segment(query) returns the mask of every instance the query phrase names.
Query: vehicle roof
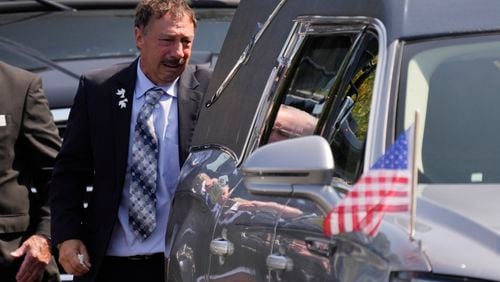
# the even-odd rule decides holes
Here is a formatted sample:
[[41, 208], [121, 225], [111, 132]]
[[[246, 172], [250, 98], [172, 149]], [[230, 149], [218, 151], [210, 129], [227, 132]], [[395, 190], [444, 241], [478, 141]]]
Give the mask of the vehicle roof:
[[[54, 2], [76, 9], [106, 8], [135, 7], [139, 1], [137, 0], [57, 0], [52, 2]], [[54, 10], [58, 10], [49, 5], [40, 3], [36, 0], [0, 0], [0, 13], [10, 12], [31, 11]], [[198, 7], [202, 8], [205, 7], [236, 7], [240, 0], [188, 0], [188, 1], [192, 7]]]
[[[264, 86], [293, 25], [293, 20], [300, 16], [314, 15], [325, 16], [351, 16], [376, 18], [383, 23], [387, 31], [387, 44], [400, 39], [406, 40], [455, 34], [492, 31], [500, 31], [500, 1], [496, 0], [368, 0], [345, 1], [341, 0], [308, 0], [306, 5], [304, 0], [288, 0], [273, 20], [256, 45], [248, 62], [240, 69], [219, 98], [209, 109], [203, 107], [193, 141], [193, 146], [202, 146], [212, 144], [222, 145], [232, 150], [237, 156], [241, 156]], [[255, 32], [258, 24], [264, 23], [280, 0], [242, 0], [234, 17], [225, 41], [206, 96], [206, 102], [211, 98], [236, 62]]]

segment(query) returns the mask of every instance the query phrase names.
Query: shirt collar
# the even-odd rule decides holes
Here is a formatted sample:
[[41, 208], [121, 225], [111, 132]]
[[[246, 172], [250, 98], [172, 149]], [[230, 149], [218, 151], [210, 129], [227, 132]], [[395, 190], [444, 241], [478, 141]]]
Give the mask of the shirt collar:
[[135, 93], [134, 95], [136, 99], [140, 99], [148, 90], [154, 87], [158, 87], [165, 91], [167, 94], [173, 97], [177, 97], [177, 93], [178, 85], [179, 78], [178, 78], [172, 83], [168, 85], [158, 86], [153, 83], [143, 72], [140, 66], [140, 60], [137, 66], [137, 80], [136, 84]]

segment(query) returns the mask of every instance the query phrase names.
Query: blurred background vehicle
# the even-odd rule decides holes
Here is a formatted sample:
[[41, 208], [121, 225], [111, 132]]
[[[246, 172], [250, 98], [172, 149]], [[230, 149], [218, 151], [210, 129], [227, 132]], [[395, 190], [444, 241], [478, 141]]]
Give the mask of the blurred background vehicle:
[[[60, 135], [63, 136], [71, 106], [76, 93], [80, 75], [92, 69], [107, 67], [114, 64], [132, 62], [138, 55], [133, 35], [136, 0], [0, 0], [0, 60], [41, 75], [45, 92]], [[189, 2], [196, 12], [198, 22], [190, 64], [207, 64], [211, 69], [215, 66], [220, 50], [239, 0], [193, 0]], [[63, 281], [71, 281], [73, 276], [62, 274]], [[91, 192], [92, 188], [90, 183], [86, 191]]]
[[[133, 37], [134, 14], [137, 0], [11, 0], [0, 0], [0, 60], [36, 73], [42, 76], [45, 92], [57, 125], [62, 137], [73, 98], [76, 93], [79, 77], [84, 72], [94, 69], [134, 60], [138, 54]], [[239, 0], [195, 0], [190, 2], [197, 14], [198, 24], [190, 64], [206, 64], [213, 68], [217, 60], [218, 55], [236, 7]]]

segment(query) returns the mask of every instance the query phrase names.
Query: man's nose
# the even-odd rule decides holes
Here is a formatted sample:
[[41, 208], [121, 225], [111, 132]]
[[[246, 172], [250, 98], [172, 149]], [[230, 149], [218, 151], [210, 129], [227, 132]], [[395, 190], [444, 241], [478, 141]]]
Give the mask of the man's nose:
[[172, 48], [173, 48], [172, 52], [176, 57], [177, 58], [183, 58], [184, 56], [184, 49], [183, 45], [181, 41], [177, 41], [179, 42], [176, 42]]

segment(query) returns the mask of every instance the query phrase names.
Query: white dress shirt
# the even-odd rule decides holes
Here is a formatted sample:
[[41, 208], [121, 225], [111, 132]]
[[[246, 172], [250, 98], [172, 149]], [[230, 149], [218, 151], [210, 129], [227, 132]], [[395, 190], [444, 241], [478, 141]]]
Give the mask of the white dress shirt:
[[168, 86], [160, 86], [168, 94], [162, 96], [152, 115], [159, 148], [158, 173], [156, 195], [156, 218], [157, 224], [155, 230], [146, 240], [142, 241], [135, 236], [129, 224], [128, 216], [129, 190], [131, 180], [130, 167], [134, 132], [138, 114], [144, 102], [144, 96], [145, 92], [156, 85], [148, 79], [142, 71], [139, 62], [137, 69], [137, 81], [135, 86], [130, 129], [127, 167], [121, 201], [118, 213], [118, 219], [115, 224], [106, 255], [113, 256], [131, 256], [165, 252], [165, 235], [167, 222], [170, 210], [171, 201], [174, 194], [177, 180], [180, 170], [179, 164], [178, 111], [177, 102], [178, 80]]

